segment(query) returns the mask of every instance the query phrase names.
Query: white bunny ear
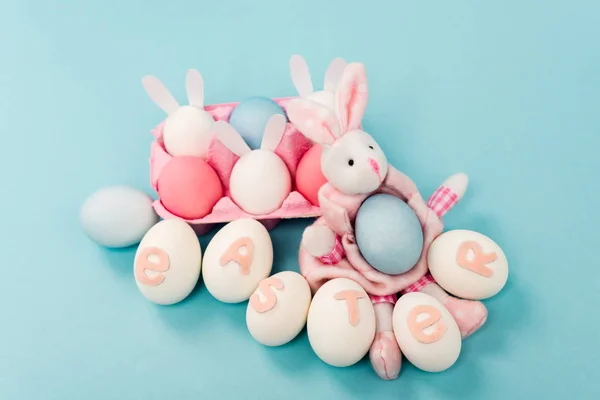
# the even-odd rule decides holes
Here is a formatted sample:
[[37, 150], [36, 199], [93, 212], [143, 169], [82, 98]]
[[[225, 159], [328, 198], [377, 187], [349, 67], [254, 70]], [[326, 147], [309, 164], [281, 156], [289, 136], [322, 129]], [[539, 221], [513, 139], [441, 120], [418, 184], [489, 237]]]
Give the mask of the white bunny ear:
[[312, 141], [325, 145], [330, 145], [341, 136], [339, 125], [334, 114], [324, 106], [311, 100], [305, 99], [293, 99], [288, 104], [286, 109], [289, 120], [294, 124], [299, 131]]
[[231, 151], [235, 154], [240, 157], [250, 152], [251, 150], [244, 140], [234, 128], [228, 123], [224, 121], [218, 121], [213, 124], [213, 131], [218, 139]]
[[172, 113], [180, 107], [178, 103], [162, 82], [152, 75], [147, 75], [142, 78], [142, 83], [146, 92], [156, 105], [168, 114]]
[[346, 61], [342, 58], [337, 57], [330, 64], [327, 70], [325, 75], [324, 86], [324, 90], [332, 92], [335, 92], [340, 79], [343, 72], [346, 66]]
[[290, 69], [292, 80], [298, 92], [300, 97], [305, 97], [309, 95], [313, 92], [313, 85], [311, 79], [309, 70], [307, 65], [303, 57], [299, 55], [293, 55], [290, 59]]
[[354, 62], [347, 65], [341, 77], [337, 93], [337, 103], [342, 133], [350, 130], [359, 128], [366, 108], [368, 97], [368, 90], [366, 74], [364, 64]]
[[261, 145], [261, 149], [268, 150], [274, 152], [281, 141], [282, 138], [285, 131], [287, 122], [285, 116], [281, 114], [274, 114], [269, 120], [265, 128]]
[[194, 69], [190, 69], [187, 73], [186, 80], [186, 88], [189, 104], [200, 108], [204, 108], [204, 90], [203, 79], [199, 71]]

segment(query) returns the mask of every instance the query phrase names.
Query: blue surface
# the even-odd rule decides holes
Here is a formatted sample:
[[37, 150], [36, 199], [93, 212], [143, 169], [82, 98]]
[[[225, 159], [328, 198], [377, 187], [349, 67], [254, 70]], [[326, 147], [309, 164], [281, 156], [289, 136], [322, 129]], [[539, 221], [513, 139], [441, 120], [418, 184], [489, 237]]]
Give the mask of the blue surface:
[[267, 97], [252, 97], [243, 100], [235, 107], [230, 116], [229, 122], [244, 139], [251, 149], [257, 149], [261, 147], [264, 131], [270, 118], [274, 115], [279, 114], [283, 115], [287, 117], [283, 109], [271, 99]]
[[366, 199], [359, 208], [355, 222], [355, 237], [361, 253], [367, 262], [376, 269], [384, 273], [395, 275], [403, 273], [413, 268], [422, 253], [423, 247], [423, 231], [419, 221], [413, 209], [398, 197], [388, 194], [375, 194]]
[[[3, 132], [2, 249], [0, 399], [144, 399], [360, 399], [590, 399], [600, 397], [597, 339], [600, 271], [598, 267], [600, 104], [600, 4], [596, 1], [380, 1], [319, 0], [263, 2], [240, 0], [223, 2], [136, 0], [104, 1], [22, 0], [2, 3], [1, 21], [0, 106]], [[245, 305], [221, 305], [201, 286], [184, 302], [171, 308], [150, 305], [137, 291], [132, 274], [133, 249], [106, 252], [88, 241], [77, 222], [80, 203], [92, 192], [105, 185], [128, 184], [150, 191], [148, 179], [149, 132], [164, 116], [143, 91], [139, 78], [148, 72], [156, 75], [185, 102], [185, 70], [196, 66], [206, 79], [206, 104], [240, 100], [252, 95], [285, 96], [296, 94], [288, 72], [288, 58], [296, 52], [306, 57], [317, 88], [327, 65], [335, 55], [366, 63], [371, 92], [364, 125], [387, 152], [388, 161], [415, 179], [425, 196], [449, 175], [462, 170], [470, 175], [470, 187], [462, 203], [446, 217], [447, 228], [476, 229], [502, 245], [510, 261], [511, 274], [504, 292], [486, 302], [490, 315], [484, 328], [465, 342], [461, 356], [451, 371], [430, 375], [405, 364], [400, 380], [380, 382], [366, 361], [345, 370], [326, 366], [312, 354], [305, 333], [289, 345], [271, 350], [254, 343], [244, 326]], [[296, 250], [305, 221], [281, 224], [273, 233], [276, 270], [297, 269]]]

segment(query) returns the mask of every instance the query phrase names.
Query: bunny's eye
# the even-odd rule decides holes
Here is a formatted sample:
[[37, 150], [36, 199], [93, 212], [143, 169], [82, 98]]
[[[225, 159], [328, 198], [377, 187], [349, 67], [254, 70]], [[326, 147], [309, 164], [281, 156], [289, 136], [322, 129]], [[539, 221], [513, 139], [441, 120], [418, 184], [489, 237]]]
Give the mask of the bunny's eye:
[[373, 150], [375, 148], [371, 145], [368, 146], [368, 147]]
[[353, 166], [354, 164], [354, 160], [352, 159], [351, 158], [348, 162], [349, 167], [350, 166]]

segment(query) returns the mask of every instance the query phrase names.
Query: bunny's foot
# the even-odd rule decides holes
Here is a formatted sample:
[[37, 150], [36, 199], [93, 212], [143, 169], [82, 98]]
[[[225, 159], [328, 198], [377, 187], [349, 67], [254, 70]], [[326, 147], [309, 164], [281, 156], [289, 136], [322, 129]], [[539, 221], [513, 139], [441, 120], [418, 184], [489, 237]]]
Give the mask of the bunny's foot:
[[483, 303], [476, 301], [459, 299], [448, 295], [443, 303], [457, 323], [463, 339], [466, 338], [483, 326], [487, 318], [487, 310]]
[[393, 303], [382, 303], [374, 304], [377, 322], [377, 330], [375, 338], [370, 348], [369, 357], [373, 368], [379, 377], [386, 380], [392, 380], [397, 378], [401, 369], [402, 355], [394, 334], [392, 326]]
[[317, 258], [326, 257], [331, 254], [336, 246], [336, 240], [337, 242], [336, 234], [328, 227], [324, 225], [311, 225], [305, 229], [302, 239], [302, 245], [310, 255]]

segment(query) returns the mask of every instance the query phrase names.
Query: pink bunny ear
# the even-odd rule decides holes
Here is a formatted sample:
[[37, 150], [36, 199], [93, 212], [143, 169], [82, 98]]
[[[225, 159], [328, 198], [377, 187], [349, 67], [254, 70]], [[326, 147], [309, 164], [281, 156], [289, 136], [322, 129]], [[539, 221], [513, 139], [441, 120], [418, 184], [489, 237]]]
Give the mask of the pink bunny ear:
[[354, 62], [347, 65], [342, 75], [338, 88], [338, 109], [342, 132], [346, 132], [350, 130], [359, 128], [366, 108], [368, 96], [368, 88], [365, 68], [363, 64]]
[[334, 115], [325, 107], [320, 104], [308, 99], [294, 99], [289, 102], [286, 109], [289, 120], [295, 125], [298, 130], [311, 140], [317, 143], [325, 145], [330, 145], [340, 137], [340, 127]]

